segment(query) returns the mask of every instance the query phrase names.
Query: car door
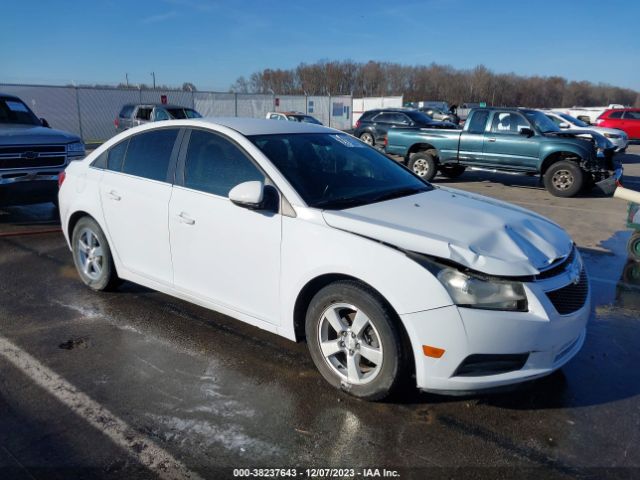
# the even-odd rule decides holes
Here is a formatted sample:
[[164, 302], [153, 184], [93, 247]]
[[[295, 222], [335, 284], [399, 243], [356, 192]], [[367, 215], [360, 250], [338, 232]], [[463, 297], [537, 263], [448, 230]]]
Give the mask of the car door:
[[521, 113], [513, 111], [498, 111], [493, 112], [490, 129], [486, 132], [483, 147], [483, 162], [487, 165], [514, 168], [520, 170], [533, 171], [537, 170], [539, 150], [539, 139], [534, 136], [528, 137], [519, 133], [522, 128], [532, 129], [530, 124]]
[[387, 133], [392, 124], [393, 114], [391, 113], [381, 113], [372, 118], [373, 128], [374, 140], [376, 144], [382, 144]]
[[467, 125], [461, 134], [458, 149], [458, 160], [465, 164], [476, 164], [481, 165], [485, 163], [484, 145], [486, 128], [488, 121], [490, 112], [487, 110], [478, 110], [473, 112], [467, 121]]
[[175, 128], [165, 128], [145, 132], [132, 136], [110, 149], [107, 159], [107, 167], [100, 182], [100, 196], [107, 230], [112, 248], [124, 267], [134, 273], [168, 285], [172, 283], [172, 271], [168, 227], [167, 223], [169, 202], [172, 190], [171, 180], [175, 169], [174, 163], [177, 156], [180, 130]]
[[266, 181], [266, 177], [249, 156], [232, 140], [222, 134], [205, 130], [193, 129], [187, 133], [181, 154], [176, 183], [174, 187], [169, 208], [169, 226], [175, 286], [188, 294], [274, 324], [279, 324], [279, 296], [281, 217], [279, 213], [251, 210], [234, 205], [227, 196], [234, 186], [247, 181]]
[[624, 130], [628, 134], [629, 138], [634, 139], [640, 139], [640, 111], [625, 111], [623, 115], [620, 129]]

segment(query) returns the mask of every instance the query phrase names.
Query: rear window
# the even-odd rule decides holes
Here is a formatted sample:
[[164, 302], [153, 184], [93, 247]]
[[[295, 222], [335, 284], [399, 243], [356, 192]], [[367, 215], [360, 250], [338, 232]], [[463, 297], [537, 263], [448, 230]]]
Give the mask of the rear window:
[[124, 118], [130, 118], [133, 112], [134, 106], [135, 105], [124, 105], [122, 109], [119, 114], [119, 117]]

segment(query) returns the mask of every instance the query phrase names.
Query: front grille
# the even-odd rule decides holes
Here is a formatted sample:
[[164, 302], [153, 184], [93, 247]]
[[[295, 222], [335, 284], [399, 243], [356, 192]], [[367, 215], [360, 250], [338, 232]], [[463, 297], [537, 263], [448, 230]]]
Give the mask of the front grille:
[[557, 311], [562, 315], [570, 314], [578, 310], [584, 306], [589, 290], [589, 283], [585, 270], [582, 269], [578, 283], [572, 283], [559, 289], [547, 292], [546, 293], [551, 302]]
[[467, 357], [456, 370], [454, 376], [472, 377], [479, 376], [495, 375], [520, 370], [527, 362], [529, 355], [527, 352], [522, 354], [474, 354]]
[[4, 158], [0, 157], [0, 169], [24, 169], [62, 166], [65, 164], [66, 156], [52, 156], [50, 157], [39, 157], [34, 159], [16, 158]]
[[47, 167], [55, 167], [64, 166], [66, 162], [66, 145], [20, 145], [18, 146], [4, 146], [0, 147], [0, 169], [29, 169]]

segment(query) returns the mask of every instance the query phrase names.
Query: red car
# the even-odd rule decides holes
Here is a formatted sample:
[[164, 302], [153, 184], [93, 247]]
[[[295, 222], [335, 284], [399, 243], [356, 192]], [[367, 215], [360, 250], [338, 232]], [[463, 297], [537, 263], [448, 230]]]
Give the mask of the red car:
[[626, 109], [611, 109], [607, 110], [598, 117], [595, 123], [598, 127], [615, 128], [623, 131], [628, 134], [629, 139], [638, 140], [640, 139], [640, 108], [628, 108]]

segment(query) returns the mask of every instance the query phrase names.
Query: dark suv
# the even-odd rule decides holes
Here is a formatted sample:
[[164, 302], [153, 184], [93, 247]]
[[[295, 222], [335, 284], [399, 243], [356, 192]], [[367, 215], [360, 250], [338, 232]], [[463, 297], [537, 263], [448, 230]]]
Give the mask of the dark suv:
[[406, 109], [376, 109], [364, 112], [360, 118], [356, 123], [354, 135], [369, 145], [383, 144], [389, 128], [400, 127], [433, 128], [455, 129], [460, 127], [450, 122], [436, 121], [418, 110]]
[[149, 122], [165, 120], [193, 118], [201, 118], [202, 116], [194, 109], [177, 105], [159, 104], [125, 104], [122, 108], [114, 123], [117, 132], [121, 132], [133, 127], [144, 124]]

